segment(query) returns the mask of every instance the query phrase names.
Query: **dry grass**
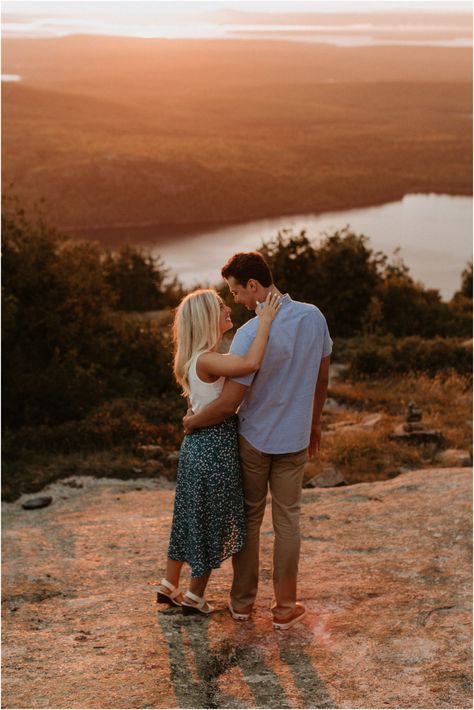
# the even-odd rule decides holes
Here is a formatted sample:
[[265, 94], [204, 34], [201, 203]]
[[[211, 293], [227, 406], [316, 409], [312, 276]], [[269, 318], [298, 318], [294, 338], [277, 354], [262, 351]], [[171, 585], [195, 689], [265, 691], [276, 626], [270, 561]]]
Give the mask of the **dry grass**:
[[[472, 400], [471, 379], [455, 374], [438, 375], [435, 379], [424, 376], [410, 376], [355, 383], [337, 383], [331, 387], [330, 396], [353, 407], [354, 411], [342, 411], [328, 406], [323, 417], [323, 431], [322, 448], [319, 456], [312, 463], [311, 473], [315, 475], [330, 465], [339, 469], [349, 483], [374, 480], [383, 480], [394, 476], [406, 469], [427, 467], [436, 465], [437, 447], [433, 445], [414, 446], [392, 441], [390, 435], [396, 425], [404, 421], [408, 403], [413, 400], [423, 411], [423, 424], [442, 433], [445, 447], [472, 450]], [[359, 424], [371, 411], [383, 414], [382, 420], [370, 431], [346, 429], [337, 431], [333, 426], [345, 423]]]
[[[319, 455], [310, 464], [307, 478], [315, 475], [331, 465], [337, 468], [349, 483], [388, 479], [405, 470], [435, 466], [438, 450], [434, 445], [412, 446], [391, 441], [390, 436], [395, 426], [404, 420], [408, 402], [413, 400], [423, 409], [423, 423], [432, 428], [440, 430], [445, 439], [445, 448], [471, 449], [472, 435], [472, 399], [470, 378], [452, 374], [431, 379], [426, 376], [395, 378], [369, 382], [347, 383], [337, 382], [331, 386], [330, 397], [353, 406], [350, 410], [332, 406], [326, 406], [323, 416], [322, 448]], [[32, 448], [19, 453], [19, 458], [5, 464], [2, 491], [3, 498], [13, 500], [23, 492], [35, 492], [54, 480], [73, 475], [89, 475], [128, 478], [163, 475], [169, 478], [175, 476], [176, 464], [168, 461], [165, 455], [160, 461], [146, 461], [135, 453], [135, 444], [131, 441], [128, 446], [104, 448], [98, 451], [79, 451], [67, 453], [39, 452]], [[159, 441], [167, 451], [178, 449], [181, 432], [178, 425], [170, 424], [170, 411], [164, 410], [162, 423], [164, 438]], [[382, 415], [380, 422], [371, 430], [340, 429], [342, 425], [358, 425], [374, 412]], [[142, 403], [143, 415], [155, 421], [157, 414], [151, 404]]]

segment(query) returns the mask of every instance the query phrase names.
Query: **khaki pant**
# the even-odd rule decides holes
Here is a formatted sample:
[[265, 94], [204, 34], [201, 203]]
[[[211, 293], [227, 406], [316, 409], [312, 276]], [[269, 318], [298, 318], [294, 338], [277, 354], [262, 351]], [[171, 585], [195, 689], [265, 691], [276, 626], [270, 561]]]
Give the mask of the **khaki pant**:
[[246, 528], [246, 540], [244, 548], [233, 558], [234, 575], [231, 591], [231, 603], [234, 608], [241, 609], [254, 603], [258, 586], [260, 529], [264, 514], [268, 488], [270, 487], [272, 502], [272, 518], [275, 537], [274, 544], [273, 567], [274, 602], [272, 606], [275, 617], [284, 617], [290, 614], [295, 605], [300, 542], [300, 531], [299, 524], [303, 475], [304, 465], [307, 459], [307, 449], [295, 453], [283, 454], [268, 454], [261, 452], [250, 445], [246, 439], [240, 436], [239, 443], [245, 502]]

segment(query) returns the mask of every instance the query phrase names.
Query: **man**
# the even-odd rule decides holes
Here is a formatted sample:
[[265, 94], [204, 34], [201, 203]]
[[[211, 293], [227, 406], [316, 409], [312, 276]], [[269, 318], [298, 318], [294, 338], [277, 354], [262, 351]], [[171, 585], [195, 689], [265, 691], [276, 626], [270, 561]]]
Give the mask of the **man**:
[[[185, 416], [184, 423], [187, 432], [223, 421], [238, 409], [239, 425], [239, 443], [246, 512], [246, 540], [244, 548], [233, 559], [234, 572], [229, 607], [234, 619], [244, 620], [249, 617], [256, 597], [258, 584], [260, 527], [264, 516], [268, 487], [271, 492], [273, 525], [275, 534], [273, 568], [274, 602], [272, 606], [274, 628], [289, 629], [306, 615], [305, 607], [296, 601], [298, 564], [300, 548], [299, 522], [304, 464], [320, 447], [320, 419], [327, 391], [330, 354], [332, 343], [324, 316], [315, 306], [293, 301], [288, 294], [282, 295], [273, 282], [271, 271], [262, 256], [256, 252], [234, 254], [221, 270], [235, 302], [254, 312], [270, 292], [281, 295], [281, 307], [272, 325], [264, 359], [258, 373], [227, 380], [220, 397], [198, 413]], [[231, 346], [231, 352], [244, 355], [256, 334], [258, 319], [253, 318], [238, 329]]]

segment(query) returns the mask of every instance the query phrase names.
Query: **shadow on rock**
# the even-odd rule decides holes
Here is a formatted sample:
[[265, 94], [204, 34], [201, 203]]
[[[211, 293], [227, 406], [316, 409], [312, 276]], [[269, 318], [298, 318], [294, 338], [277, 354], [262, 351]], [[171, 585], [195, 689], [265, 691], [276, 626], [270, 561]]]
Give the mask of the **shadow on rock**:
[[[158, 613], [158, 623], [168, 644], [170, 681], [175, 693], [178, 707], [209, 708], [229, 708], [260, 707], [284, 708], [295, 707], [291, 700], [297, 691], [302, 701], [301, 707], [335, 708], [334, 704], [306, 652], [304, 643], [281, 632], [261, 633], [252, 622], [235, 626], [235, 633], [219, 641], [213, 624], [210, 643], [210, 618], [183, 619], [182, 615]], [[233, 669], [239, 670], [234, 679], [226, 678], [225, 692], [218, 682]], [[290, 671], [277, 674], [270, 666], [276, 664]], [[291, 678], [284, 686], [280, 678], [287, 676]], [[224, 623], [220, 635], [227, 627]]]

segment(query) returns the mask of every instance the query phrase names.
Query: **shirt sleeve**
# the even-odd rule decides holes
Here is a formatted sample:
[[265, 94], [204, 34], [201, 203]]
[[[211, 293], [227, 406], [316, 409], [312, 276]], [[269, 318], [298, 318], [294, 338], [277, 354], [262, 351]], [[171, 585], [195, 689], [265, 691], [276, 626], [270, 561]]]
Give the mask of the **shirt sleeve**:
[[[230, 347], [230, 352], [243, 357], [247, 352], [252, 342], [253, 338], [243, 332], [239, 329], [236, 333]], [[249, 374], [236, 377], [229, 377], [230, 380], [249, 387], [252, 383], [256, 373], [249, 373]]]
[[333, 342], [330, 336], [327, 324], [325, 320], [324, 327], [324, 337], [323, 344], [322, 357], [326, 357], [331, 354], [332, 350]]

